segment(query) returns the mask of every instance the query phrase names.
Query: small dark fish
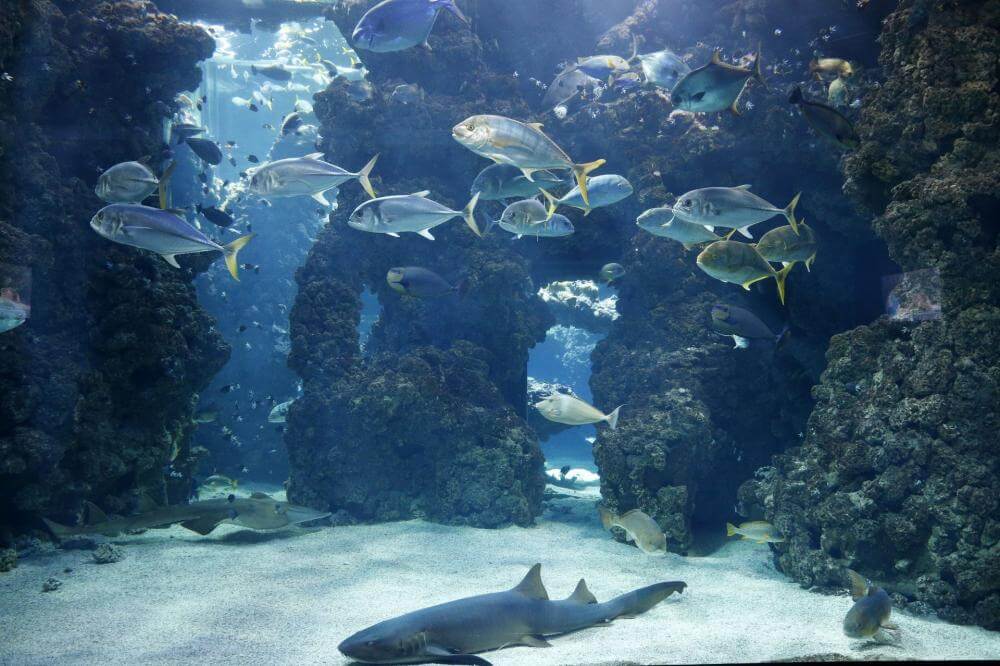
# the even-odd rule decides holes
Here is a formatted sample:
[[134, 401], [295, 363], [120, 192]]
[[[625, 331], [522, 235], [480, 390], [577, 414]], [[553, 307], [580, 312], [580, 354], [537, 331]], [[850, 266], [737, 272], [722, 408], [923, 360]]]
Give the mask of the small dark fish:
[[287, 115], [283, 121], [280, 130], [281, 135], [284, 136], [297, 130], [302, 124], [302, 119], [299, 113], [294, 112]]
[[207, 183], [207, 178], [208, 180], [207, 174], [203, 172], [202, 172], [198, 174], [198, 178], [203, 184]]
[[248, 327], [246, 325], [242, 325], [242, 323], [238, 328], [238, 332], [241, 333], [245, 332], [246, 331]]
[[274, 131], [274, 126], [269, 123], [265, 123], [262, 125], [262, 129], [263, 128], [270, 131]]
[[236, 146], [237, 145], [235, 141], [229, 140], [230, 141], [226, 141], [226, 146], [232, 148]]
[[216, 207], [203, 208], [199, 203], [196, 208], [196, 211], [217, 226], [225, 228], [231, 226], [235, 221], [230, 214]]
[[254, 103], [250, 103], [247, 108], [251, 111], [253, 112], [257, 112], [259, 111], [259, 107], [255, 104]]
[[259, 157], [258, 159], [256, 155], [251, 154], [247, 156], [247, 160], [252, 163], [256, 164], [259, 163]]
[[253, 270], [257, 272], [259, 272], [259, 267], [260, 266], [249, 263], [244, 263], [242, 267], [246, 270]]
[[292, 77], [293, 74], [279, 65], [271, 65], [262, 67], [251, 66], [251, 70], [254, 75], [262, 75], [268, 78], [279, 81], [289, 81]]
[[462, 280], [457, 285], [452, 285], [439, 275], [428, 269], [420, 267], [397, 267], [389, 270], [386, 279], [391, 288], [400, 293], [422, 298], [442, 296], [455, 291], [460, 296], [464, 296], [465, 284]]
[[207, 103], [207, 95], [203, 95], [200, 99], [201, 102], [203, 103]]
[[239, 384], [229, 384], [220, 388], [220, 392], [224, 393], [228, 393], [233, 391], [239, 389]]
[[800, 87], [796, 86], [792, 90], [789, 97], [789, 103], [797, 105], [808, 123], [814, 130], [832, 140], [844, 148], [855, 149], [860, 145], [860, 139], [850, 121], [843, 114], [829, 106], [816, 102], [806, 100], [803, 96]]
[[561, 477], [565, 477], [568, 472], [570, 471], [571, 467], [570, 465], [565, 465], [559, 469]]
[[228, 161], [229, 161], [232, 166], [235, 167], [237, 166], [237, 162], [235, 158], [236, 157], [230, 157]]
[[223, 156], [222, 151], [216, 143], [208, 139], [198, 138], [186, 138], [185, 142], [199, 158], [212, 165], [217, 165], [222, 162]]

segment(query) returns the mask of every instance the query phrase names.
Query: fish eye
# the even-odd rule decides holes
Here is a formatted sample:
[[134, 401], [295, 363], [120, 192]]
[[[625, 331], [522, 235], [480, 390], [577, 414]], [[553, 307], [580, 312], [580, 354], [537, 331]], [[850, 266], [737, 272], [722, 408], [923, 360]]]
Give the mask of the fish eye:
[[691, 207], [693, 203], [691, 199], [687, 199], [683, 201], [682, 205], [685, 207]]

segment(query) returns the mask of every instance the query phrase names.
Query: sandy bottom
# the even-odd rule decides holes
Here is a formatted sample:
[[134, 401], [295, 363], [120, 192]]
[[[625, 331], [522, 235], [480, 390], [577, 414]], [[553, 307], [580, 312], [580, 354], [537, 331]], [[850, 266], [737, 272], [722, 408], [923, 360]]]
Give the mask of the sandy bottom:
[[[553, 649], [510, 648], [483, 655], [499, 665], [754, 662], [835, 653], [856, 659], [994, 659], [1000, 657], [1000, 634], [894, 613], [903, 634], [901, 647], [877, 646], [847, 639], [840, 624], [851, 603], [847, 596], [823, 596], [800, 589], [774, 570], [766, 547], [735, 541], [706, 557], [651, 557], [611, 539], [600, 529], [590, 493], [569, 493], [551, 502], [537, 528], [492, 530], [448, 527], [419, 521], [356, 527], [324, 528], [311, 532], [257, 533], [224, 526], [204, 538], [177, 527], [119, 539], [128, 556], [116, 564], [96, 565], [87, 551], [59, 551], [22, 560], [14, 571], [0, 575], [0, 664], [345, 664], [336, 644], [358, 629], [403, 612], [465, 596], [510, 588], [534, 562], [541, 562], [543, 579], [552, 598], [566, 597], [581, 576], [600, 600], [661, 580], [684, 580], [689, 587], [642, 616], [552, 639]], [[64, 582], [58, 591], [42, 593], [42, 583], [52, 575]]]

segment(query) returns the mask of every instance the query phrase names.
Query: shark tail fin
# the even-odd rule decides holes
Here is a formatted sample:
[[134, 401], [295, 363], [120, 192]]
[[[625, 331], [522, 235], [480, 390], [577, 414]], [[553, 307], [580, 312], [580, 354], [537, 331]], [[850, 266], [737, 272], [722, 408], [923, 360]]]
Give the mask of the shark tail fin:
[[73, 528], [55, 522], [43, 517], [42, 519], [48, 529], [57, 539], [62, 540], [73, 535]]
[[679, 581], [664, 582], [638, 589], [615, 598], [606, 603], [611, 607], [612, 618], [621, 617], [635, 617], [649, 610], [674, 593], [681, 593], [686, 587], [686, 583]]
[[376, 194], [369, 179], [370, 174], [380, 155], [376, 154], [359, 172], [358, 180], [368, 195], [372, 198], [376, 198]]
[[584, 579], [580, 579], [574, 591], [567, 600], [585, 604], [594, 604], [598, 603], [596, 598], [589, 590]]
[[238, 272], [238, 254], [240, 250], [252, 240], [255, 235], [252, 233], [245, 236], [240, 237], [223, 247], [224, 254], [227, 267], [232, 276], [235, 280], [239, 281]]

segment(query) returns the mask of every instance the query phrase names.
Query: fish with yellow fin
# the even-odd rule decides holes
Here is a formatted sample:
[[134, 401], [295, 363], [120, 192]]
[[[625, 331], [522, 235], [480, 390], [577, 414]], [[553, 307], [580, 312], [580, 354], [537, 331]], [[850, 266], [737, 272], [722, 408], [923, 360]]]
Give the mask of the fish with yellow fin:
[[726, 523], [727, 537], [738, 535], [744, 540], [752, 540], [759, 544], [768, 543], [782, 543], [785, 539], [776, 533], [773, 525], [765, 521], [749, 521], [736, 526], [730, 523]]

